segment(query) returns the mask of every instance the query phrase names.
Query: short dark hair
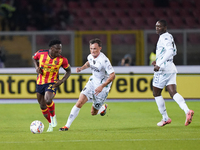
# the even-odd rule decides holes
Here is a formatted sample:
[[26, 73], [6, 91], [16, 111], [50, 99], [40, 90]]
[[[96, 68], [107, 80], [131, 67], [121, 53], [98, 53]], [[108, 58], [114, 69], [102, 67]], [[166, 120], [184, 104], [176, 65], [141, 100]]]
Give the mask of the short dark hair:
[[61, 41], [58, 39], [54, 39], [49, 42], [49, 47], [53, 47], [52, 46], [57, 44], [61, 44]]
[[159, 22], [165, 27], [167, 27], [167, 23], [166, 20], [160, 19], [162, 20], [157, 21]]
[[102, 47], [102, 43], [100, 39], [96, 38], [92, 39], [89, 41], [89, 44], [92, 44], [97, 43], [99, 47]]

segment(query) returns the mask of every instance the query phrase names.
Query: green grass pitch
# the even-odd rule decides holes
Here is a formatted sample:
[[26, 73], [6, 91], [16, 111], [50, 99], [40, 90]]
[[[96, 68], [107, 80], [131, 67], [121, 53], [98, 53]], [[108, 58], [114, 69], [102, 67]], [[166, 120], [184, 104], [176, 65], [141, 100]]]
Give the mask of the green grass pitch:
[[[187, 127], [184, 125], [185, 121], [185, 114], [174, 101], [167, 101], [166, 104], [168, 115], [172, 119], [172, 123], [163, 127], [157, 127], [157, 122], [161, 121], [161, 116], [157, 109], [156, 102], [108, 102], [108, 110], [106, 116], [91, 116], [90, 111], [92, 103], [86, 103], [81, 110], [78, 116], [72, 124], [70, 130], [64, 132], [58, 131], [66, 122], [71, 109], [75, 103], [56, 103], [55, 99], [56, 107], [56, 112], [58, 125], [52, 133], [47, 133], [48, 123], [43, 116], [41, 112], [38, 104], [0, 104], [0, 112], [1, 116], [0, 127], [0, 149], [3, 150], [170, 150], [196, 150], [200, 148], [200, 101], [186, 101], [186, 102], [190, 109], [193, 109], [195, 113], [193, 118], [193, 122]], [[45, 126], [44, 132], [41, 134], [31, 134], [29, 127], [33, 120], [39, 120], [43, 122]]]

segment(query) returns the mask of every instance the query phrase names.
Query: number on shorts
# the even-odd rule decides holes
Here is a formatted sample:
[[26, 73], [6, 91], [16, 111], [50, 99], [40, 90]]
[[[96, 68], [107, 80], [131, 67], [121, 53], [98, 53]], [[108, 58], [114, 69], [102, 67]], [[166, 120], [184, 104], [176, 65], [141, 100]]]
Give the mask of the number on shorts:
[[54, 89], [52, 84], [50, 84], [48, 88], [49, 89], [53, 90], [54, 91], [55, 91], [55, 87]]

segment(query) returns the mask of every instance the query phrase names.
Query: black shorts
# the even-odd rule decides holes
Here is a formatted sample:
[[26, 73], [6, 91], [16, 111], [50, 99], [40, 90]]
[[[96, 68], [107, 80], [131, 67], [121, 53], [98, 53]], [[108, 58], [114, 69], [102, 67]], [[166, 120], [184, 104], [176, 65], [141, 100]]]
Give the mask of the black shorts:
[[36, 92], [42, 94], [40, 95], [45, 95], [45, 92], [48, 91], [52, 92], [55, 96], [57, 88], [53, 88], [54, 83], [47, 83], [49, 84], [37, 85], [36, 86]]

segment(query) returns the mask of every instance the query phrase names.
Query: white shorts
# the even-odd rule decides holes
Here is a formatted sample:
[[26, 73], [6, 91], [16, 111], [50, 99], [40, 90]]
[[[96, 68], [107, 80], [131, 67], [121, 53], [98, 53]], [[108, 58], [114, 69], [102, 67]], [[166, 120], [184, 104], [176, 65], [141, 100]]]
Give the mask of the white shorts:
[[89, 80], [84, 88], [81, 92], [83, 94], [89, 99], [87, 100], [93, 100], [93, 107], [98, 110], [99, 110], [104, 103], [104, 102], [106, 99], [108, 95], [108, 93], [106, 87], [104, 87], [102, 91], [96, 96], [94, 93], [95, 93], [95, 88], [93, 82]]
[[176, 86], [176, 73], [156, 73], [158, 72], [154, 73], [153, 84], [153, 86], [158, 88], [162, 89], [166, 86], [168, 85], [175, 84]]

